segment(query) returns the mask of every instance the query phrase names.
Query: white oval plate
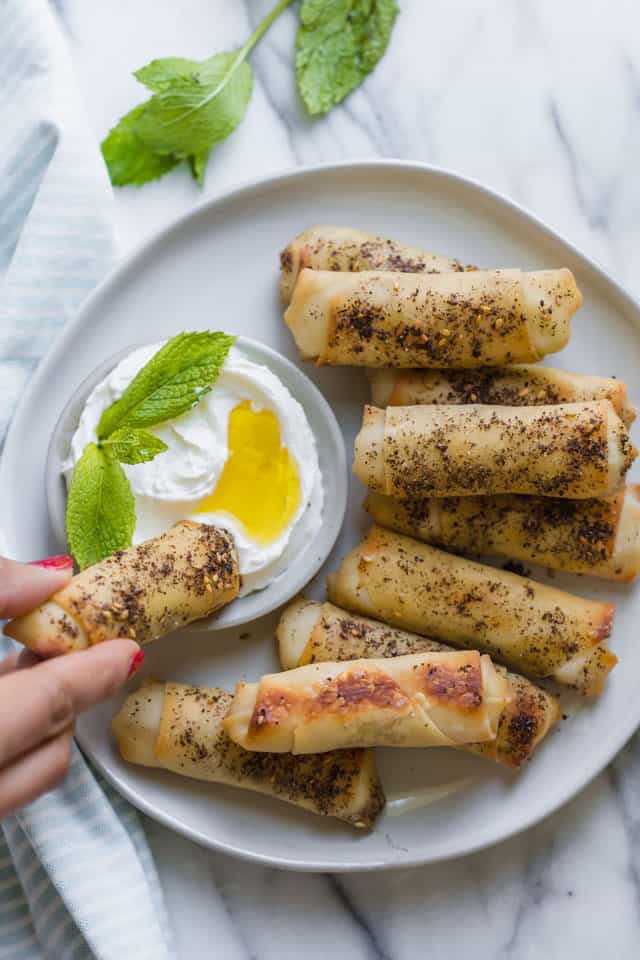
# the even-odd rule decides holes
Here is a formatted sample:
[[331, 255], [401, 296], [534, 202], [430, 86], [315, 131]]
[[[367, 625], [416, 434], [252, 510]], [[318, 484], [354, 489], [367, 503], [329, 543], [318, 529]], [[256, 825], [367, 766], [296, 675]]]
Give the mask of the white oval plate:
[[[317, 443], [319, 465], [328, 508], [323, 513], [323, 525], [317, 535], [306, 543], [296, 557], [295, 564], [276, 578], [265, 588], [242, 597], [212, 616], [186, 627], [191, 631], [217, 630], [242, 626], [282, 606], [303, 589], [327, 559], [341, 530], [347, 505], [348, 479], [345, 447], [342, 433], [331, 408], [319, 390], [299, 368], [275, 351], [251, 338], [239, 336], [236, 345], [251, 361], [268, 367], [281, 381], [304, 409]], [[70, 444], [88, 395], [125, 355], [142, 344], [136, 343], [112, 356], [97, 367], [70, 396], [60, 416], [52, 436], [47, 457], [45, 483], [49, 520], [60, 550], [68, 550], [65, 530], [66, 490], [62, 467], [68, 457]]]
[[[574, 322], [571, 346], [549, 362], [566, 368], [621, 377], [629, 384], [632, 402], [640, 403], [637, 373], [640, 366], [639, 306], [605, 273], [552, 231], [507, 200], [470, 181], [426, 166], [376, 161], [300, 170], [239, 188], [193, 212], [162, 233], [118, 268], [93, 296], [50, 351], [24, 395], [13, 420], [0, 470], [0, 522], [7, 554], [26, 560], [56, 548], [48, 529], [44, 489], [45, 456], [55, 423], [70, 394], [101, 359], [134, 342], [170, 336], [180, 329], [219, 328], [258, 338], [297, 363], [296, 353], [284, 324], [277, 291], [278, 251], [303, 228], [317, 222], [348, 224], [392, 236], [486, 266], [567, 266], [575, 272], [585, 303]], [[368, 835], [249, 793], [123, 764], [109, 736], [109, 722], [120, 701], [108, 703], [82, 717], [77, 733], [84, 750], [121, 792], [146, 813], [203, 844], [264, 863], [301, 870], [362, 870], [433, 862], [476, 850], [531, 825], [564, 803], [606, 765], [640, 723], [638, 624], [640, 612], [637, 589], [557, 574], [554, 583], [585, 595], [618, 602], [612, 645], [621, 660], [598, 703], [582, 707], [551, 736], [526, 770], [516, 776], [476, 757], [445, 750], [380, 751], [380, 767], [389, 796], [469, 778], [466, 790], [400, 817], [384, 816]], [[181, 632], [148, 647], [144, 671], [166, 679], [232, 686], [238, 678], [255, 678], [278, 667], [272, 641], [275, 613], [245, 628], [204, 634]], [[362, 371], [304, 367], [331, 404], [344, 433], [349, 455], [368, 390]], [[346, 523], [332, 555], [307, 592], [322, 598], [324, 574], [360, 536], [367, 525], [360, 507], [363, 490], [353, 480]]]

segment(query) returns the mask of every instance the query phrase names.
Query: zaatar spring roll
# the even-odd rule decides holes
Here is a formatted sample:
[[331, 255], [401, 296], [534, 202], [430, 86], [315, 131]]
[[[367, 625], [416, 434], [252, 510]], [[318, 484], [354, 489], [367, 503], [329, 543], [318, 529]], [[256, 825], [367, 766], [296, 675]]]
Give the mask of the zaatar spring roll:
[[561, 349], [568, 342], [571, 318], [582, 301], [571, 272], [565, 269], [526, 273], [519, 270], [499, 270], [426, 275], [369, 271], [357, 273], [305, 270], [300, 273], [285, 318], [303, 358], [320, 364], [412, 368], [451, 367], [471, 368], [534, 361]]
[[321, 225], [309, 228], [293, 240], [280, 254], [281, 273], [280, 278], [280, 290], [283, 303], [289, 303], [300, 271], [306, 268], [317, 270], [350, 271], [378, 270], [417, 273], [461, 272], [477, 268], [465, 265], [458, 260], [433, 253], [370, 233], [346, 227], [326, 226]]
[[[279, 656], [283, 669], [291, 669], [311, 663], [400, 656], [428, 652], [443, 652], [453, 649], [444, 644], [367, 618], [351, 614], [329, 603], [320, 603], [297, 597], [282, 613], [277, 630]], [[499, 720], [495, 741], [463, 745], [462, 749], [478, 754], [512, 768], [519, 768], [526, 762], [560, 717], [560, 708], [557, 699], [524, 677], [496, 666], [497, 671], [504, 675], [508, 685], [508, 699]]]
[[217, 687], [189, 686], [148, 681], [128, 697], [113, 721], [112, 728], [124, 759], [135, 764], [165, 769], [180, 775], [255, 791], [290, 803], [317, 814], [335, 817], [359, 828], [370, 828], [386, 802], [371, 750], [348, 750], [299, 758], [283, 755], [249, 753], [230, 741], [223, 729], [222, 722], [232, 702], [232, 695]]
[[637, 453], [625, 427], [608, 400], [537, 407], [468, 405], [416, 406], [378, 408], [365, 406], [361, 431], [356, 439], [353, 471], [372, 491], [405, 498], [420, 496], [448, 497], [514, 493], [582, 499], [609, 496], [618, 491]]
[[494, 740], [501, 715], [508, 697], [508, 685], [489, 659], [475, 651], [423, 652], [391, 659], [366, 659], [347, 662], [310, 664], [293, 670], [264, 676], [256, 683], [238, 683], [233, 702], [223, 723], [224, 729], [233, 741], [248, 750], [304, 754], [349, 748], [375, 746], [408, 747], [455, 746], [467, 743]]
[[630, 581], [640, 573], [640, 486], [632, 483], [610, 498], [577, 500], [509, 495], [441, 498], [421, 497], [401, 499], [370, 492], [364, 506], [376, 523], [434, 545], [463, 552], [507, 557], [573, 573], [583, 573], [609, 580]]
[[591, 696], [601, 692], [607, 676], [618, 660], [607, 646], [614, 614], [613, 604], [587, 600], [521, 576], [446, 553], [413, 539], [376, 526], [343, 560], [337, 571], [328, 577], [328, 600], [343, 608], [428, 637], [433, 637], [459, 647], [483, 651], [511, 668], [532, 677], [549, 678]]
[[13, 620], [5, 628], [5, 633], [44, 657], [76, 651], [111, 638], [129, 637], [142, 645], [195, 620], [208, 616], [236, 598], [239, 588], [238, 560], [234, 543], [230, 533], [213, 526], [182, 520], [164, 534], [117, 553], [87, 568], [72, 578], [68, 585], [29, 613]]
[[572, 373], [554, 368], [523, 364], [509, 367], [468, 370], [373, 369], [369, 371], [373, 405], [378, 407], [423, 404], [484, 404], [514, 406], [535, 406], [608, 399], [627, 428], [636, 418], [636, 408], [629, 403], [626, 385], [618, 379]]

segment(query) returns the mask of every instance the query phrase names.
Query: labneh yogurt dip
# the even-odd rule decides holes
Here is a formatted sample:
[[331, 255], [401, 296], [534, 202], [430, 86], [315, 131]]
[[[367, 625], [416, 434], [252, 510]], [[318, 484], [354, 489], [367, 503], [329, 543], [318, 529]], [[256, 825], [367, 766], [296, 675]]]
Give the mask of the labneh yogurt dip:
[[[238, 347], [232, 347], [210, 392], [185, 415], [148, 429], [169, 446], [151, 461], [134, 465], [122, 464], [135, 500], [136, 518], [133, 545], [160, 534], [183, 518], [227, 528], [233, 535], [237, 546], [242, 584], [240, 596], [267, 586], [294, 562], [320, 529], [324, 496], [316, 443], [303, 409], [271, 370], [248, 359]], [[64, 468], [67, 485], [87, 443], [96, 442], [96, 429], [104, 410], [118, 399], [138, 372], [162, 346], [162, 342], [137, 349], [120, 362], [89, 394], [70, 446], [70, 453]]]

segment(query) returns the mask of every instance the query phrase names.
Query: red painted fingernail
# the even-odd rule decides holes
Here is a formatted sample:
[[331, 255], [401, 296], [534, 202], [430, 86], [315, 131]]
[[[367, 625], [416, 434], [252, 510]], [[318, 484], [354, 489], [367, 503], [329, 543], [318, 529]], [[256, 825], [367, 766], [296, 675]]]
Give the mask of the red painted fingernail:
[[136, 653], [132, 659], [127, 677], [128, 679], [135, 674], [138, 670], [142, 664], [144, 660], [144, 652], [140, 648]]
[[37, 560], [31, 561], [29, 565], [36, 565], [40, 567], [45, 568], [64, 570], [71, 568], [73, 565], [73, 558], [69, 555], [57, 555]]

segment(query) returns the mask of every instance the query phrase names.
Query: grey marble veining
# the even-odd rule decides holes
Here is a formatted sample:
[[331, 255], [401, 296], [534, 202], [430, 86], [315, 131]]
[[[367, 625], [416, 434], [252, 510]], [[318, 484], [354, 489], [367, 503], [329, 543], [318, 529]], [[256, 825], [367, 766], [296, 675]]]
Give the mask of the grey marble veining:
[[[482, 0], [400, 0], [402, 10], [385, 63], [345, 104], [325, 118], [310, 121], [301, 109], [293, 78], [294, 10], [288, 10], [254, 54], [255, 93], [244, 123], [229, 141], [217, 148], [201, 195], [183, 172], [141, 190], [121, 190], [116, 197], [116, 221], [123, 250], [133, 245], [169, 219], [238, 180], [293, 165], [368, 156], [400, 157], [438, 164], [479, 179], [524, 204], [599, 261], [640, 296], [640, 11], [635, 0]], [[147, 824], [183, 960], [218, 957], [228, 960], [321, 960], [333, 956], [346, 960], [457, 960], [472, 955], [480, 960], [636, 960], [640, 946], [640, 742], [636, 736], [607, 771], [571, 803], [542, 824], [491, 849], [457, 861], [414, 870], [336, 877], [297, 875], [261, 868], [200, 849], [153, 823]], [[109, 5], [62, 0], [57, 5], [69, 28], [73, 57], [97, 138], [141, 95], [129, 73], [152, 57], [172, 54], [202, 57], [239, 43], [269, 7], [272, 0], [183, 0], [180, 6], [156, 0], [114, 0]], [[3, 368], [3, 384], [26, 382], [36, 349], [17, 348]]]

